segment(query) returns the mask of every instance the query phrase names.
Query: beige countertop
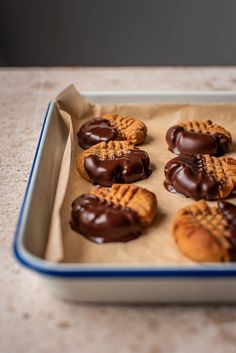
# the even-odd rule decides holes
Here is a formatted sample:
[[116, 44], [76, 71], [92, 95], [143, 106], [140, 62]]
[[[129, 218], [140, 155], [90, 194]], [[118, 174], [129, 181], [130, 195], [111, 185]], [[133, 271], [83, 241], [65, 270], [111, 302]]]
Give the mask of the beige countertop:
[[209, 352], [220, 353], [236, 353], [236, 306], [137, 306], [87, 305], [64, 302], [50, 296], [38, 277], [17, 264], [11, 254], [11, 248], [15, 226], [45, 112], [49, 100], [73, 81], [79, 90], [232, 90], [236, 90], [236, 68], [66, 68], [26, 69], [0, 69], [0, 119], [1, 123], [0, 136], [1, 149], [0, 162], [0, 207], [1, 211], [0, 220], [0, 353], [26, 353], [30, 352], [43, 353], [72, 353], [76, 352], [91, 353], [99, 352], [108, 353], [114, 352], [127, 353], [133, 352], [156, 353], [168, 352], [175, 353]]

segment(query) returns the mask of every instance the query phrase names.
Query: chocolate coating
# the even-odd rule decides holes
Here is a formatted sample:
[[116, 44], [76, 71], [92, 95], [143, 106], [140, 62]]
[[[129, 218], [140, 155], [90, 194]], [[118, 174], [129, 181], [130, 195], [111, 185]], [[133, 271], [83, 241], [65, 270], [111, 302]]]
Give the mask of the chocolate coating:
[[129, 150], [127, 154], [119, 157], [115, 157], [112, 159], [101, 160], [95, 155], [91, 155], [85, 158], [84, 162], [84, 166], [87, 173], [93, 184], [96, 184], [104, 186], [110, 186], [114, 183], [130, 183], [146, 178], [150, 175], [152, 171], [150, 167], [150, 162], [148, 154], [144, 151], [140, 150]]
[[230, 235], [231, 236], [226, 238], [229, 244], [229, 250], [231, 259], [235, 261], [236, 259], [236, 206], [228, 202], [224, 201], [218, 201], [218, 208], [221, 213], [226, 221]]
[[169, 150], [175, 154], [207, 154], [217, 156], [223, 155], [225, 153], [230, 150], [231, 143], [230, 139], [226, 135], [220, 134], [211, 135], [211, 134], [192, 132], [185, 129], [181, 126], [177, 125], [168, 129], [166, 136], [166, 140], [169, 147]]
[[100, 142], [109, 142], [107, 141], [118, 139], [118, 132], [116, 128], [112, 127], [111, 126], [108, 121], [102, 118], [94, 118], [89, 120], [89, 121], [82, 125], [78, 133], [78, 138], [79, 144], [83, 149], [87, 149], [93, 145], [94, 145]]
[[[219, 202], [218, 200], [218, 208], [224, 217], [227, 222], [229, 231], [230, 231], [230, 234], [236, 238], [236, 206], [228, 202], [220, 200]], [[236, 247], [236, 243], [235, 241], [235, 245]]]
[[214, 199], [218, 196], [218, 192], [219, 184], [213, 176], [208, 175], [205, 171], [204, 164], [201, 155], [188, 155], [184, 154], [186, 155], [181, 155], [172, 159], [166, 164], [164, 172], [165, 172], [165, 178], [164, 185], [168, 191], [182, 194], [195, 200], [203, 199], [210, 200]]
[[118, 242], [125, 242], [138, 237], [141, 233], [142, 227], [137, 213], [129, 208], [116, 205], [100, 200], [97, 196], [89, 194], [83, 194], [72, 202], [71, 222], [70, 222], [72, 229], [80, 233], [90, 240], [97, 243]]

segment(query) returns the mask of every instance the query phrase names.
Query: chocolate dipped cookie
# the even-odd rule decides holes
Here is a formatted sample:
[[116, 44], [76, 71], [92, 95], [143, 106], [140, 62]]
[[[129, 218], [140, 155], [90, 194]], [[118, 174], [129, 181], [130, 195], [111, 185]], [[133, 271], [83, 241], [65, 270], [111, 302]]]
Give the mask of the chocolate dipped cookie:
[[179, 248], [185, 255], [194, 260], [200, 262], [221, 262], [236, 261], [236, 206], [226, 201], [219, 201], [216, 207], [209, 207], [207, 203], [203, 200], [202, 200], [179, 210], [174, 220], [173, 229], [173, 234], [175, 241]]
[[169, 128], [166, 134], [166, 140], [170, 151], [176, 154], [207, 154], [215, 156], [220, 156], [231, 150], [232, 138], [230, 133], [221, 126], [212, 122], [211, 120], [203, 121], [193, 120], [195, 121], [189, 121], [181, 122], [176, 125]]
[[208, 155], [186, 155], [183, 154], [170, 160], [166, 165], [164, 170], [165, 174], [165, 178], [164, 185], [168, 191], [181, 194], [196, 200], [203, 199], [210, 200], [219, 199], [223, 199], [230, 195], [236, 193], [236, 159], [228, 157], [221, 157], [219, 158]]
[[110, 186], [115, 183], [131, 183], [148, 177], [151, 173], [150, 162], [148, 154], [144, 151], [125, 141], [110, 141], [108, 142], [102, 142], [89, 148], [81, 153], [77, 161], [77, 168], [80, 174], [86, 179], [94, 184], [105, 186]]
[[145, 139], [147, 135], [147, 129], [145, 124], [141, 121], [129, 116], [121, 116], [117, 114], [107, 114], [100, 117], [93, 118], [84, 123], [81, 127], [78, 132], [78, 139], [80, 147], [86, 149], [100, 142], [107, 142], [113, 140], [120, 140], [127, 141], [135, 145], [142, 143]]
[[144, 228], [148, 227], [153, 221], [157, 208], [157, 201], [155, 195], [151, 192], [143, 188], [133, 185], [121, 184], [115, 184], [110, 188], [101, 187], [91, 191], [87, 194], [84, 194], [75, 199], [72, 204], [71, 221], [71, 225], [72, 229], [80, 233], [90, 240], [97, 243], [118, 242], [125, 242], [136, 238], [140, 236]]

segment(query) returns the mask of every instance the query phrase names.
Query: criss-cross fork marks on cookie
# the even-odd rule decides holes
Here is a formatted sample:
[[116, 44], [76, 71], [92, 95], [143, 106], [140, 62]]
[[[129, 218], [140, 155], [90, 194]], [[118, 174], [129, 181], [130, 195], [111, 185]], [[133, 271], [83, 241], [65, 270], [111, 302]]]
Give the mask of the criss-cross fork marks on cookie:
[[179, 193], [196, 200], [203, 199], [211, 200], [216, 199], [223, 199], [236, 192], [236, 159], [229, 157], [215, 157], [208, 155], [199, 154], [195, 155], [182, 154], [170, 160], [165, 167], [165, 185], [168, 191]]
[[120, 157], [125, 156], [128, 152], [130, 150], [136, 150], [135, 146], [131, 143], [123, 141], [110, 141], [107, 143], [103, 142], [96, 146], [98, 147], [95, 154], [102, 160], [111, 159], [115, 157]]
[[131, 183], [149, 177], [152, 171], [150, 165], [149, 157], [147, 153], [127, 141], [111, 141], [107, 142], [101, 142], [84, 151], [80, 154], [76, 164], [78, 170], [83, 177], [95, 184], [103, 186], [110, 186], [114, 183]]
[[201, 226], [208, 230], [212, 236], [219, 241], [222, 245], [226, 247], [228, 246], [227, 237], [229, 237], [229, 232], [227, 228], [227, 223], [223, 216], [217, 207], [209, 207], [205, 201], [200, 201], [185, 209], [183, 213], [185, 216], [185, 222], [194, 226]]
[[214, 123], [210, 120], [203, 121], [197, 120], [193, 120], [191, 121], [187, 121], [181, 122], [177, 125], [184, 127], [187, 131], [200, 133], [211, 134], [211, 135], [218, 134], [222, 134], [226, 136], [230, 139], [231, 139], [231, 136], [229, 132], [221, 126], [215, 123]]
[[110, 125], [118, 130], [120, 140], [126, 140], [134, 144], [138, 144], [142, 143], [145, 139], [147, 135], [147, 129], [145, 124], [140, 120], [138, 120], [132, 117], [126, 116], [121, 116], [117, 114], [107, 114], [102, 116], [104, 119], [109, 121]]
[[230, 194], [236, 192], [236, 159], [228, 157], [223, 157], [219, 158], [208, 155], [203, 155], [202, 158], [204, 163], [204, 167], [207, 174], [212, 176], [219, 184], [219, 198], [225, 198]]
[[173, 225], [173, 235], [177, 245], [184, 254], [195, 261], [204, 262], [222, 262], [235, 261], [236, 257], [236, 229], [234, 220], [236, 215], [236, 206], [226, 201], [219, 201], [217, 206], [209, 207], [205, 200], [201, 200], [189, 206], [185, 207], [178, 211], [175, 217]]
[[143, 188], [139, 187], [135, 185], [119, 184], [113, 184], [111, 188], [99, 188], [92, 191], [90, 193], [95, 195], [101, 199], [105, 199], [107, 202], [111, 202], [116, 205], [118, 204], [124, 207], [128, 207], [136, 211], [140, 218], [143, 226], [146, 227], [152, 222], [156, 212], [157, 206], [157, 201], [155, 195], [151, 192]]

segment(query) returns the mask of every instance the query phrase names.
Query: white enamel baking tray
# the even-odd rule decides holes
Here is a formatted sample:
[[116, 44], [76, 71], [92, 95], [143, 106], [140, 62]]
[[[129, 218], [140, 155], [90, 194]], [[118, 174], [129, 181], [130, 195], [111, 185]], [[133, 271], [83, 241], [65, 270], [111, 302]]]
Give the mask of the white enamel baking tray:
[[[67, 131], [57, 113], [54, 100], [49, 105], [43, 124], [30, 175], [18, 221], [13, 248], [15, 256], [19, 262], [40, 275], [52, 293], [63, 298], [88, 302], [180, 302], [184, 303], [191, 302], [236, 302], [236, 264], [197, 264], [193, 266], [137, 266], [117, 265], [55, 264], [45, 261], [42, 257], [46, 246], [51, 215], [55, 194], [59, 170], [67, 136]], [[236, 92], [177, 92], [83, 92], [83, 96], [91, 101], [98, 103], [150, 103], [155, 102], [208, 103], [212, 102], [236, 103]], [[47, 174], [43, 173], [46, 164]]]

